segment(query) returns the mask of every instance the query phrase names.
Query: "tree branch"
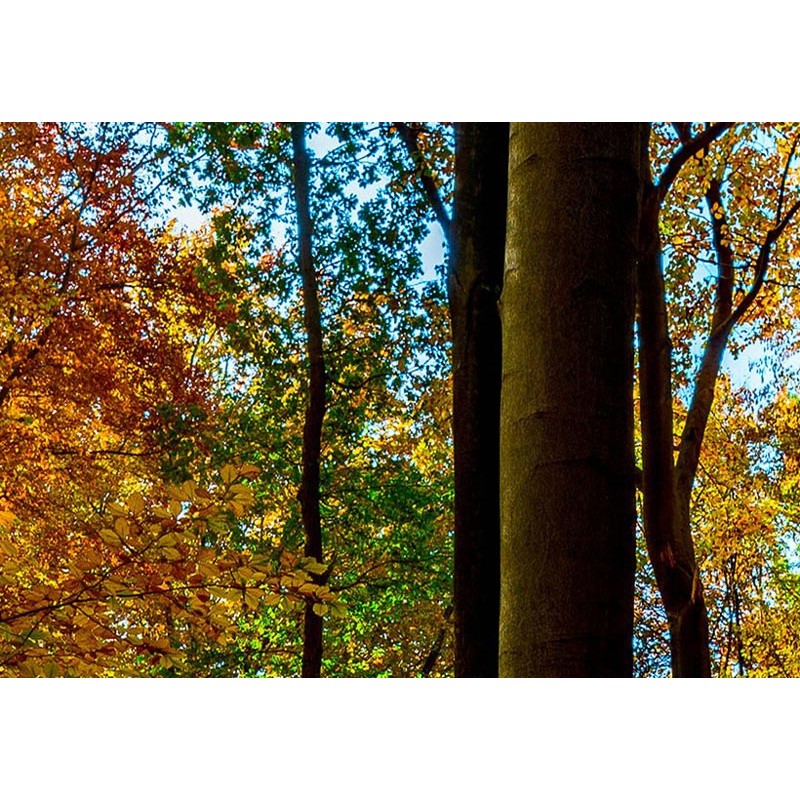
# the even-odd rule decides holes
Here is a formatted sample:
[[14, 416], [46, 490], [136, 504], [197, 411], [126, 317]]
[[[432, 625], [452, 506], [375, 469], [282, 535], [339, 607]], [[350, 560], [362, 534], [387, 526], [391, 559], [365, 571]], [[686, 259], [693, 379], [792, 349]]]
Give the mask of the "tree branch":
[[728, 318], [719, 326], [731, 329], [743, 318], [753, 303], [765, 280], [769, 265], [770, 251], [781, 235], [800, 209], [800, 201], [796, 201], [792, 206], [781, 221], [768, 232], [762, 245], [755, 266], [755, 275], [753, 283], [744, 298]]
[[396, 128], [408, 151], [422, 184], [424, 192], [437, 218], [449, 247], [451, 247], [451, 221], [432, 175], [431, 168], [419, 147], [418, 136], [422, 129], [418, 126], [411, 126], [403, 122], [393, 122], [392, 125]]
[[725, 320], [730, 319], [733, 302], [733, 266], [734, 254], [726, 235], [727, 219], [722, 200], [720, 180], [712, 179], [705, 194], [705, 200], [711, 216], [713, 245], [717, 261], [718, 275], [710, 333], [703, 351], [702, 362], [694, 381], [694, 390], [681, 437], [676, 468], [677, 485], [687, 492], [691, 490], [699, 461], [700, 451], [713, 401], [715, 387], [731, 327], [724, 326]]
[[674, 154], [663, 171], [656, 186], [659, 204], [662, 202], [683, 165], [692, 157], [704, 149], [734, 124], [726, 122], [711, 124], [693, 138], [689, 138], [690, 129], [687, 123], [673, 123], [681, 139], [682, 145]]
[[445, 609], [443, 623], [440, 627], [437, 637], [423, 665], [420, 676], [428, 678], [441, 653], [446, 633], [448, 621], [454, 610], [452, 604]]

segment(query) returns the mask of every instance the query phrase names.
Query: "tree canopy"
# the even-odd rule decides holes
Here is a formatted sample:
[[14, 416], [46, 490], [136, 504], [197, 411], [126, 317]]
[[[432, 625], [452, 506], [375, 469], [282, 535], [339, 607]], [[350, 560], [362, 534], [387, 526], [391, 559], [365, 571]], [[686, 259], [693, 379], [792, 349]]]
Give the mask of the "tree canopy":
[[[591, 387], [599, 355], [578, 370], [578, 355], [609, 352], [617, 387], [630, 407], [619, 451], [631, 468], [618, 469], [631, 538], [619, 554], [631, 574], [633, 601], [620, 589], [627, 671], [635, 675], [800, 676], [800, 465], [797, 456], [800, 224], [800, 125], [784, 123], [656, 123], [640, 126], [627, 144], [625, 167], [616, 155], [583, 152], [598, 126], [584, 125], [566, 157], [575, 122], [508, 162], [508, 124], [467, 123], [2, 123], [0, 137], [0, 676], [292, 676], [435, 677], [495, 673], [497, 622], [507, 613], [524, 629], [527, 602], [500, 605], [501, 583], [516, 601], [540, 578], [552, 543], [537, 537], [542, 554], [500, 571], [501, 527], [517, 507], [533, 537], [566, 523], [529, 499], [503, 505], [501, 429], [512, 438], [521, 475], [540, 475], [569, 435], [584, 435], [553, 416], [534, 451], [501, 419], [519, 377]], [[612, 338], [597, 269], [608, 234], [628, 259], [626, 328]], [[555, 277], [560, 258], [587, 270], [574, 288], [537, 279], [522, 306], [506, 281], [522, 257], [535, 275]], [[587, 561], [584, 579], [554, 573], [552, 597], [598, 605], [587, 587], [607, 574]], [[560, 230], [559, 248], [521, 247], [521, 219], [532, 233]], [[612, 496], [586, 478], [584, 503], [597, 511]], [[555, 182], [530, 193], [547, 150]], [[578, 299], [581, 313], [571, 325], [561, 295]], [[557, 329], [563, 351], [534, 352]], [[620, 209], [596, 200], [609, 185]], [[542, 134], [533, 122], [511, 135]]]

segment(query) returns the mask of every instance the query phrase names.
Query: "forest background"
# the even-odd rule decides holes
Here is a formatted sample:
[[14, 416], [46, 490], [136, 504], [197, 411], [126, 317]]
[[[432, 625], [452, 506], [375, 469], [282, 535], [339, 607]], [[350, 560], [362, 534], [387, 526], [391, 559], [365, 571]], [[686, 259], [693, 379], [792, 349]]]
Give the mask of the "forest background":
[[[427, 750], [440, 752], [442, 761], [452, 757], [460, 743], [460, 753], [463, 758], [464, 752], [483, 755], [488, 762], [518, 758], [516, 763], [521, 764], [528, 758], [526, 749], [521, 751], [522, 744], [516, 735], [500, 736], [499, 743], [492, 745], [481, 738], [480, 742], [472, 741], [467, 745], [454, 731], [471, 731], [476, 721], [482, 726], [498, 731], [511, 731], [514, 727], [508, 723], [507, 715], [496, 708], [497, 700], [505, 690], [500, 688], [494, 689], [491, 699], [487, 699], [486, 689], [479, 687], [469, 689], [469, 700], [462, 694], [457, 694], [460, 690], [454, 688], [449, 695], [444, 696], [440, 688], [434, 695], [427, 694], [424, 702], [416, 702], [421, 695], [415, 694], [416, 700], [410, 702], [406, 689], [396, 683], [395, 688], [387, 687], [375, 702], [380, 702], [387, 716], [395, 720], [395, 724], [382, 728], [386, 744], [382, 747], [376, 746], [369, 751], [372, 756], [365, 759], [379, 765], [376, 773], [381, 774], [383, 764], [388, 768], [386, 750], [393, 746], [401, 751], [406, 747], [405, 742], [413, 737], [419, 741], [420, 729], [427, 729], [426, 725], [419, 724], [425, 719], [440, 731], [447, 731], [448, 735], [427, 740]], [[645, 100], [637, 107], [620, 110], [620, 93], [617, 89], [613, 94], [612, 106], [598, 104], [597, 97], [608, 97], [607, 87], [612, 86], [618, 87], [623, 86], [630, 87], [631, 93], [641, 98], [661, 97], [661, 110], [671, 105], [671, 110], [676, 110], [680, 103], [676, 92], [670, 97], [668, 90], [660, 88], [658, 92], [650, 92], [651, 86], [637, 85], [635, 79], [631, 79], [629, 67], [631, 61], [635, 61], [637, 53], [627, 50], [624, 56], [620, 54], [610, 57], [606, 47], [599, 48], [585, 30], [577, 39], [577, 50], [582, 53], [584, 59], [579, 59], [573, 64], [568, 65], [570, 49], [566, 48], [562, 51], [552, 52], [546, 45], [539, 48], [538, 53], [532, 57], [529, 49], [520, 42], [518, 49], [511, 48], [511, 66], [516, 65], [522, 72], [523, 60], [526, 74], [545, 71], [552, 75], [553, 64], [561, 64], [563, 68], [557, 71], [561, 74], [563, 82], [557, 86], [551, 83], [547, 90], [538, 86], [535, 93], [544, 112], [541, 116], [536, 112], [537, 117], [572, 119], [589, 117], [600, 118], [609, 116], [608, 112], [604, 113], [604, 109], [613, 108], [616, 102], [616, 110], [612, 115], [626, 118], [633, 117], [653, 117], [662, 115], [651, 103], [655, 104], [656, 100]], [[528, 736], [536, 741], [542, 752], [548, 752], [545, 740], [549, 740], [551, 735], [558, 739], [568, 736], [575, 738], [576, 734], [575, 724], [579, 719], [584, 727], [574, 748], [575, 753], [587, 753], [594, 748], [595, 757], [583, 756], [596, 767], [595, 775], [601, 775], [600, 782], [612, 780], [613, 769], [609, 766], [614, 759], [597, 749], [596, 741], [605, 737], [610, 727], [613, 732], [612, 737], [620, 741], [625, 739], [628, 726], [623, 722], [618, 724], [613, 722], [601, 724], [600, 720], [629, 719], [635, 718], [640, 714], [641, 701], [637, 702], [631, 699], [630, 694], [622, 694], [618, 687], [604, 686], [599, 692], [595, 688], [588, 692], [580, 688], [567, 691], [548, 687], [547, 691], [537, 689], [530, 685], [525, 689], [509, 690], [506, 702], [499, 705], [508, 707], [519, 706], [520, 692], [525, 699], [531, 701], [548, 720], [549, 728], [537, 728], [528, 732]], [[347, 731], [334, 739], [329, 737], [322, 752], [318, 754], [322, 770], [338, 776], [342, 764], [347, 762], [346, 750], [349, 742], [362, 742], [361, 724], [348, 722], [353, 705], [363, 708], [367, 705], [363, 698], [363, 692], [367, 691], [366, 685], [360, 690], [351, 685], [340, 690], [333, 688], [324, 696], [301, 696], [296, 689], [286, 688], [280, 689], [284, 694], [276, 697], [274, 690], [259, 690], [270, 694], [255, 696], [262, 697], [264, 704], [276, 709], [284, 731], [283, 737], [278, 739], [271, 737], [272, 746], [279, 750], [283, 746], [281, 742], [290, 739], [298, 740], [301, 736], [302, 723], [294, 717], [293, 708], [310, 709], [319, 703], [327, 712], [339, 720], [339, 730]], [[135, 705], [143, 703], [141, 694], [134, 700], [126, 700], [126, 692], [137, 692], [136, 688], [127, 689], [118, 686], [103, 700], [97, 694], [87, 700], [85, 695], [80, 697], [76, 695], [71, 700], [66, 696], [68, 692], [89, 691], [69, 688], [60, 689], [61, 695], [51, 693], [47, 702], [51, 709], [53, 701], [63, 704], [64, 708], [68, 709], [63, 718], [81, 719], [86, 708], [95, 709], [112, 701], [117, 708], [124, 709], [125, 728], [142, 732], [126, 743], [132, 751], [144, 754], [146, 750], [144, 743], [151, 737], [157, 739], [161, 735], [154, 730], [154, 722], [161, 714], [155, 709], [167, 707], [172, 709], [176, 716], [193, 723], [193, 727], [200, 729], [203, 724], [211, 724], [213, 728], [220, 724], [220, 715], [218, 711], [200, 712], [197, 708], [197, 695], [193, 695], [190, 689], [172, 689], [170, 698], [165, 693], [157, 699], [155, 695], [150, 694], [144, 704], [150, 703], [150, 711], [139, 714], [135, 709]], [[696, 712], [692, 710], [701, 704], [706, 710], [707, 717], [714, 720], [714, 725], [718, 725], [720, 730], [731, 730], [740, 724], [749, 725], [751, 731], [760, 728], [777, 729], [770, 717], [770, 709], [774, 710], [787, 702], [787, 697], [791, 697], [791, 690], [786, 687], [774, 690], [775, 694], [769, 697], [764, 693], [772, 691], [761, 683], [761, 687], [748, 690], [753, 701], [748, 704], [749, 710], [733, 713], [732, 691], [737, 691], [730, 688], [720, 688], [717, 694], [691, 694], [695, 690], [688, 686], [681, 690], [681, 697], [671, 696], [668, 700], [664, 699], [660, 709], [681, 707], [677, 714], [686, 719]], [[217, 103], [223, 103], [231, 97], [236, 96], [239, 109], [226, 108], [222, 105], [216, 105], [217, 114], [201, 114], [208, 89], [208, 83], [201, 90], [190, 83], [188, 91], [171, 91], [161, 96], [160, 109], [140, 103], [137, 110], [135, 105], [118, 105], [119, 116], [123, 118], [128, 116], [169, 118], [174, 117], [193, 118], [207, 116], [237, 118], [255, 118], [263, 115], [260, 113], [249, 113], [243, 107], [241, 90], [231, 92], [229, 84], [225, 83], [225, 90], [216, 92]], [[39, 75], [39, 83], [35, 85], [35, 89], [40, 91], [42, 96], [47, 96], [52, 99], [48, 108], [39, 107], [31, 110], [30, 97], [37, 91], [30, 91], [30, 86], [23, 94], [22, 99], [16, 101], [17, 108], [21, 109], [19, 113], [12, 113], [8, 115], [19, 118], [33, 118], [59, 116], [67, 118], [72, 117], [94, 118], [110, 116], [101, 112], [102, 108], [89, 105], [83, 113], [76, 113], [75, 96], [66, 91], [74, 81], [74, 75], [69, 75], [69, 71], [56, 69], [44, 70], [39, 67], [39, 73], [34, 69], [33, 76]], [[104, 97], [114, 97], [118, 91], [127, 91], [130, 97], [139, 96], [143, 84], [148, 87], [163, 85], [163, 73], [180, 75], [190, 54], [179, 49], [173, 50], [172, 59], [168, 64], [160, 63], [157, 68], [150, 71], [140, 68], [135, 76], [120, 64], [113, 79], [113, 83], [98, 73], [94, 67], [97, 51], [91, 56], [84, 53], [70, 53], [71, 62], [77, 63], [79, 72], [82, 67], [85, 74], [95, 74], [95, 82], [105, 86]], [[746, 108], [738, 107], [738, 114], [722, 113], [723, 109], [718, 107], [709, 109], [707, 104], [701, 107], [699, 99], [695, 100], [694, 108], [688, 108], [684, 105], [680, 110], [684, 112], [693, 112], [698, 117], [713, 111], [715, 117], [734, 116], [745, 118], [766, 118], [770, 116], [781, 116], [788, 119], [792, 116], [791, 109], [787, 109], [781, 114], [774, 114], [774, 107], [769, 105], [775, 93], [761, 93], [754, 84], [755, 80], [743, 65], [730, 65], [731, 80], [724, 86], [717, 86], [716, 101], [728, 100], [728, 108], [723, 110], [730, 111], [731, 104], [735, 107], [734, 91], [739, 94], [741, 87], [751, 86], [753, 90], [748, 94], [753, 97], [759, 97], [760, 101]], [[500, 112], [500, 107], [493, 108], [491, 102], [487, 99], [481, 101], [482, 105], [479, 109], [472, 108], [470, 113], [469, 103], [464, 99], [471, 95], [468, 85], [485, 85], [491, 77], [496, 84], [505, 81], [509, 89], [509, 96], [517, 96], [520, 87], [510, 78], [497, 74], [492, 75], [484, 62], [478, 65], [470, 64], [464, 67], [465, 80], [453, 89], [452, 96], [461, 99], [453, 104], [461, 103], [462, 114], [452, 107], [446, 109], [448, 118], [463, 118], [485, 116], [500, 118], [508, 115]], [[9, 698], [8, 703], [11, 707], [20, 709], [14, 716], [20, 722], [14, 740], [33, 741], [37, 735], [37, 729], [41, 720], [46, 718], [45, 710], [33, 711], [31, 709], [42, 709], [42, 695], [32, 694], [29, 688], [16, 688], [17, 699]], [[435, 111], [431, 101], [425, 114], [425, 108], [414, 107], [412, 97], [419, 99], [418, 87], [426, 83], [426, 76], [420, 67], [412, 67], [411, 71], [404, 73], [411, 76], [410, 83], [414, 89], [413, 93], [399, 81], [386, 83], [388, 77], [384, 74], [371, 85], [374, 89], [369, 93], [374, 97], [383, 97], [388, 85], [392, 87], [390, 93], [395, 98], [405, 98], [405, 108], [410, 111], [413, 107], [417, 114], [407, 114], [411, 117], [431, 118], [439, 115], [440, 105]], [[326, 117], [335, 118], [388, 117], [390, 108], [375, 108], [366, 110], [376, 113], [364, 113], [364, 107], [358, 108], [358, 102], [352, 99], [349, 109], [346, 102], [336, 108], [320, 109], [319, 99], [315, 108], [306, 108], [291, 107], [291, 103], [284, 98], [283, 105], [279, 104], [280, 118], [298, 118], [324, 115], [319, 113], [308, 113], [324, 111]], [[237, 701], [232, 694], [235, 690], [228, 683], [227, 688], [211, 687], [204, 691], [203, 698], [219, 698], [217, 705], [225, 705], [230, 711], [228, 712], [240, 730], [252, 731], [253, 722], [246, 719], [239, 709], [244, 705], [252, 707], [254, 690], [250, 684], [249, 695], [243, 694]], [[673, 51], [674, 61], [690, 60], [693, 48], [699, 47], [699, 43], [690, 37], [685, 36], [685, 31], [677, 19], [682, 15], [676, 14], [675, 19], [659, 22], [665, 38], [671, 38], [678, 44]], [[427, 776], [431, 774], [436, 775], [433, 785], [443, 787], [465, 779], [462, 773], [452, 771], [438, 763], [434, 770], [434, 764], [423, 760], [419, 774]], [[550, 785], [571, 760], [559, 751], [551, 751], [552, 758], [540, 761], [541, 779], [545, 785]], [[297, 74], [299, 87], [306, 92], [305, 96], [319, 98], [319, 66], [310, 64]], [[509, 32], [503, 24], [501, 33], [501, 14], [498, 18], [488, 30], [483, 29], [496, 43], [489, 47], [488, 53], [499, 53], [497, 42], [506, 37], [517, 38], [521, 37], [521, 32]], [[401, 26], [408, 24], [406, 42], [404, 46], [408, 53], [409, 41], [412, 52], [409, 62], [413, 64], [423, 62], [423, 44], [417, 40], [414, 34], [415, 24], [401, 22]], [[98, 744], [96, 768], [103, 770], [102, 763], [112, 764], [116, 762], [116, 749], [112, 743]], [[730, 29], [731, 15], [720, 13], [717, 17], [728, 41], [744, 43], [745, 36]], [[220, 759], [232, 761], [234, 746], [226, 741], [225, 737], [215, 736], [214, 744]], [[781, 739], [766, 744], [755, 742], [750, 745], [756, 749], [766, 747], [770, 747], [770, 757], [788, 763], [788, 754], [781, 756]], [[511, 769], [498, 779], [506, 782], [509, 787], [519, 785], [524, 779], [524, 772], [519, 769]], [[340, 57], [339, 47], [332, 48], [330, 43], [318, 38], [313, 42], [318, 53]], [[57, 753], [51, 754], [55, 762], [64, 764], [64, 774], [70, 774], [68, 753], [70, 749], [66, 748]], [[652, 706], [658, 704], [657, 693], [663, 690], [658, 690], [653, 683], [650, 688], [639, 691], [648, 693], [641, 696]], [[112, 49], [117, 46], [100, 39], [100, 57], [107, 56], [112, 63], [118, 63], [110, 55]], [[249, 737], [238, 745], [239, 751], [255, 748], [254, 740], [261, 739], [260, 734], [249, 733]], [[151, 31], [146, 31], [143, 22], [134, 22], [134, 33], [133, 40], [153, 35]], [[741, 774], [729, 773], [722, 777], [716, 776], [717, 781], [741, 784]], [[342, 68], [343, 72], [349, 67], [354, 71], [360, 58], [347, 54]], [[176, 17], [170, 17], [160, 32], [156, 32], [156, 41], [164, 41], [170, 26], [169, 21], [176, 23]], [[588, 10], [583, 18], [586, 22], [586, 31], [592, 26], [588, 23], [599, 22], [596, 12]], [[433, 18], [433, 28], [438, 24], [442, 30], [446, 28], [446, 18], [434, 11]], [[563, 17], [547, 16], [545, 22], [557, 28], [566, 22]], [[371, 58], [378, 59], [379, 54], [377, 44], [374, 51], [368, 43], [366, 51], [361, 50], [367, 60]], [[597, 69], [596, 63], [592, 70], [585, 70], [584, 65], [593, 62], [593, 54], [605, 65], [605, 69]], [[531, 115], [526, 101], [524, 107], [520, 107], [516, 116], [529, 119]], [[69, 96], [70, 109], [63, 108], [62, 113], [42, 113], [47, 112], [59, 111], [59, 102], [63, 102]], [[242, 787], [254, 779], [238, 775], [235, 779]], [[223, 86], [221, 79], [218, 75], [209, 78], [210, 85]], [[419, 749], [411, 746], [407, 751], [412, 758], [419, 758]], [[189, 745], [177, 744], [173, 741], [172, 746], [188, 754]], [[52, 22], [54, 31], [59, 21], [66, 22], [58, 16], [64, 12], [56, 12]], [[408, 787], [420, 785], [420, 777], [410, 777]], [[768, 782], [780, 780], [779, 774], [761, 777]], [[185, 105], [182, 110], [179, 105], [188, 100], [190, 107], [193, 100], [195, 106], [187, 111]], [[261, 92], [252, 87], [246, 93], [248, 98]], [[41, 72], [47, 72], [49, 84], [46, 88], [41, 76]], [[177, 776], [173, 777], [166, 772], [168, 781], [174, 781], [173, 786], [179, 785]], [[635, 771], [639, 758], [632, 758], [633, 766], [625, 766]], [[166, 113], [170, 100], [174, 111], [184, 113]], [[121, 731], [116, 734], [122, 740], [126, 740], [126, 731]], [[342, 34], [345, 38], [338, 40], [348, 42], [347, 35], [358, 35], [352, 32]], [[284, 749], [284, 754], [293, 752], [294, 748], [287, 745]], [[239, 35], [254, 36], [253, 32], [239, 31]], [[638, 739], [632, 745], [632, 752], [637, 753]], [[288, 93], [295, 99], [298, 93], [294, 88]], [[712, 753], [716, 745], [711, 741], [707, 746]], [[502, 49], [508, 62], [509, 50], [504, 46]], [[177, 696], [186, 691], [183, 704]], [[11, 51], [7, 51], [6, 58], [11, 59], [15, 54]], [[255, 64], [250, 64], [254, 73], [259, 71]], [[676, 114], [672, 116], [692, 116], [691, 113]], [[466, 33], [465, 29], [456, 26], [455, 30]], [[109, 766], [107, 774], [113, 774], [114, 768]], [[225, 720], [222, 724], [227, 725], [228, 715], [222, 715]], [[24, 751], [26, 748], [17, 744], [18, 750]], [[240, 48], [236, 48], [236, 56], [240, 57]], [[98, 685], [90, 691], [100, 692]], [[277, 95], [277, 90], [272, 87], [273, 97]], [[474, 113], [480, 109], [484, 109], [484, 114]], [[58, 53], [58, 46], [52, 46], [53, 51]], [[228, 57], [233, 60], [233, 52], [228, 52]], [[132, 53], [135, 45], [130, 43], [129, 47]], [[87, 732], [86, 737], [92, 739], [92, 733]], [[139, 112], [133, 114], [129, 113], [132, 108]], [[643, 50], [640, 54], [640, 59], [646, 55]], [[338, 691], [344, 693], [339, 697], [335, 696]], [[223, 20], [223, 24], [233, 24], [227, 20]], [[345, 47], [341, 48], [346, 54], [349, 50]], [[303, 690], [313, 694], [314, 689]], [[11, 101], [11, 107], [13, 112], [15, 103]], [[136, 35], [137, 25], [142, 26]], [[526, 92], [525, 96], [530, 99], [530, 92]], [[582, 113], [576, 113], [576, 108], [580, 108]], [[365, 767], [365, 773], [369, 774], [369, 768]], [[25, 692], [24, 698], [18, 693]], [[420, 58], [413, 58], [416, 53]], [[565, 105], [565, 98], [570, 101]], [[670, 83], [664, 79], [663, 84]], [[685, 93], [682, 97], [685, 104]], [[188, 761], [193, 758], [189, 754]], [[577, 787], [579, 779], [575, 779]], [[709, 99], [704, 95], [704, 101]], [[159, 692], [153, 689], [149, 692]], [[362, 692], [359, 696], [355, 692]], [[556, 14], [552, 11], [547, 14]], [[194, 33], [199, 33], [195, 28]], [[211, 778], [218, 780], [222, 778]]]
[[[459, 646], [492, 655], [496, 621], [486, 641], [463, 643], [472, 615], [495, 606], [489, 550], [474, 549], [459, 574], [459, 502], [453, 499], [452, 434], [460, 409], [451, 392], [451, 363], [463, 363], [457, 300], [481, 289], [501, 303], [499, 285], [472, 284], [457, 256], [453, 194], [474, 168], [460, 151], [481, 126], [399, 123], [9, 123], [0, 130], [3, 179], [4, 310], [0, 396], [4, 433], [0, 550], [0, 674], [11, 676], [237, 676], [426, 677], [493, 675], [496, 666], [471, 665]], [[634, 676], [702, 675], [674, 661], [682, 640], [666, 619], [681, 610], [681, 574], [688, 574], [692, 597], [703, 596], [711, 674], [794, 677], [798, 670], [798, 537], [794, 422], [797, 406], [796, 161], [800, 132], [794, 124], [653, 124], [649, 131], [649, 168], [660, 197], [655, 222], [663, 251], [663, 302], [673, 360], [664, 367], [674, 386], [671, 415], [688, 546], [655, 531], [648, 436], [634, 436], [645, 490], [639, 530], [634, 618]], [[655, 359], [640, 321], [641, 413], [644, 434]], [[497, 502], [488, 472], [476, 484], [480, 515]], [[498, 418], [479, 408], [478, 429], [497, 428]], [[434, 227], [449, 246], [430, 259]], [[496, 376], [490, 371], [480, 378], [487, 393]], [[491, 370], [499, 369], [499, 347], [489, 355]], [[642, 277], [640, 306], [649, 301]], [[506, 221], [498, 200], [500, 236]]]

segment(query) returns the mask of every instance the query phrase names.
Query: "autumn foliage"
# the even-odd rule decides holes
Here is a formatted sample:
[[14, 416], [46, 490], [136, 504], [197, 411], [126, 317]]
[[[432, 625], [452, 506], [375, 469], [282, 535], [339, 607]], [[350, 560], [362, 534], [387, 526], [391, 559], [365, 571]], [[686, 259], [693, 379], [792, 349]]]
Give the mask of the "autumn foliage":
[[[453, 126], [443, 123], [317, 124], [239, 123], [101, 124], [0, 124], [0, 676], [226, 676], [299, 675], [303, 667], [303, 616], [323, 619], [322, 676], [433, 676], [453, 674], [452, 332], [447, 284], [455, 168]], [[661, 461], [675, 470], [675, 514], [691, 547], [679, 576], [701, 609], [711, 674], [723, 676], [800, 676], [800, 462], [797, 458], [800, 225], [799, 127], [793, 123], [655, 123], [650, 129], [649, 239], [655, 294], [639, 284], [639, 320], [663, 303], [660, 387], [669, 398], [658, 410], [668, 452]], [[683, 603], [664, 568], [676, 540], [652, 530], [650, 468], [642, 463], [642, 425], [637, 422], [638, 538], [634, 638], [635, 674], [655, 677], [674, 673], [676, 620]], [[316, 488], [324, 558], [306, 555], [301, 505], [309, 398], [308, 293], [302, 287], [314, 271], [325, 379]], [[299, 269], [292, 130], [307, 147], [311, 258]], [[642, 389], [655, 373], [649, 360], [634, 389], [637, 419], [642, 419]], [[432, 231], [441, 233], [441, 257], [427, 241]]]
[[0, 136], [1, 355], [0, 416], [2, 431], [0, 622], [0, 668], [3, 674], [149, 674], [153, 667], [175, 668], [184, 647], [199, 648], [204, 637], [224, 642], [226, 628], [261, 603], [288, 605], [308, 595], [319, 613], [338, 608], [332, 594], [309, 584], [316, 565], [284, 553], [275, 561], [232, 546], [226, 536], [227, 520], [243, 517], [253, 504], [252, 491], [245, 482], [259, 471], [249, 466], [224, 466], [208, 490], [188, 480], [175, 487], [165, 480], [176, 453], [162, 451], [170, 441], [168, 426], [183, 418], [195, 424], [179, 433], [202, 451], [202, 424], [215, 412], [211, 375], [196, 362], [200, 334], [224, 328], [231, 314], [199, 281], [203, 241], [154, 223], [142, 159], [125, 131], [69, 132], [59, 125], [6, 125]]

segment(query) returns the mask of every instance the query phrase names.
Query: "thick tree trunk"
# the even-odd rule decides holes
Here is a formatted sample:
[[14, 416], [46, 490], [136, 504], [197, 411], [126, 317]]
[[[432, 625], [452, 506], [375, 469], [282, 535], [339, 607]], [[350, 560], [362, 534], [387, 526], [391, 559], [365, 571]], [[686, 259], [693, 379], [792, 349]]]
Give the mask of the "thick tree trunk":
[[497, 305], [502, 287], [505, 243], [509, 123], [460, 123], [456, 125], [456, 168], [449, 295], [453, 340], [453, 420], [455, 499], [454, 553], [455, 677], [498, 677], [499, 602], [500, 585], [499, 454], [501, 362], [501, 329]]
[[502, 296], [503, 366], [501, 409], [501, 562], [500, 675], [507, 676], [631, 676], [632, 663], [635, 524], [632, 397], [634, 284], [646, 124], [517, 124], [511, 127], [508, 223], [504, 287]]
[[[307, 355], [309, 366], [309, 397], [303, 432], [302, 469], [301, 485], [298, 493], [305, 536], [304, 554], [319, 561], [323, 560], [320, 503], [320, 463], [322, 427], [326, 405], [326, 377], [317, 280], [312, 257], [312, 225], [310, 211], [310, 173], [309, 158], [305, 142], [305, 123], [291, 123], [294, 169], [294, 190], [296, 205], [299, 259], [304, 307], [304, 323], [307, 339]], [[320, 677], [321, 670], [323, 622], [321, 617], [314, 613], [310, 601], [305, 608], [302, 677]]]

